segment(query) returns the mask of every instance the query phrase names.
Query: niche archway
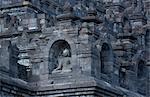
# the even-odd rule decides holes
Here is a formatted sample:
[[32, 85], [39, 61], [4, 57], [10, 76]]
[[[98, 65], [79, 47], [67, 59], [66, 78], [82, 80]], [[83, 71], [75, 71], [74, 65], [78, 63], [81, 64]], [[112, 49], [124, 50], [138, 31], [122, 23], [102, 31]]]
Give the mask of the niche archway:
[[141, 59], [138, 63], [137, 69], [137, 73], [138, 87], [138, 92], [141, 94], [145, 95], [146, 93], [146, 83], [147, 79], [146, 76], [147, 78], [146, 67], [145, 62], [142, 60]]
[[113, 59], [113, 54], [111, 49], [109, 45], [107, 43], [103, 43], [102, 46], [102, 48], [100, 54], [101, 68], [101, 73], [108, 74], [112, 72], [113, 70], [113, 64], [114, 62], [113, 61], [114, 57]]
[[128, 18], [126, 17], [124, 17], [123, 22], [124, 23], [123, 28], [123, 32], [126, 33], [131, 33], [131, 24]]
[[146, 73], [145, 70], [146, 72], [145, 62], [143, 61], [139, 61], [137, 69], [137, 77], [139, 80], [146, 77]]
[[145, 36], [145, 43], [146, 47], [150, 47], [149, 43], [150, 41], [150, 31], [148, 30], [147, 29]]
[[69, 56], [70, 55], [71, 58], [71, 48], [67, 41], [63, 40], [58, 40], [56, 41], [52, 44], [52, 45], [50, 49], [49, 56], [49, 73], [52, 73], [53, 70], [57, 68], [58, 64], [58, 57], [62, 54], [65, 49], [68, 49], [70, 52]]

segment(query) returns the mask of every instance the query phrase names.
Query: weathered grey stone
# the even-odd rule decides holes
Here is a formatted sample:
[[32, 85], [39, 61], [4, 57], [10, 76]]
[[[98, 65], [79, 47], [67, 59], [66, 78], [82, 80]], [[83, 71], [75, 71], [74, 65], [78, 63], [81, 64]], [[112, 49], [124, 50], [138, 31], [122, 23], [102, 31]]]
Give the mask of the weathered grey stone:
[[150, 41], [150, 21], [149, 0], [1, 0], [0, 5], [0, 97], [74, 97], [149, 97], [150, 95]]

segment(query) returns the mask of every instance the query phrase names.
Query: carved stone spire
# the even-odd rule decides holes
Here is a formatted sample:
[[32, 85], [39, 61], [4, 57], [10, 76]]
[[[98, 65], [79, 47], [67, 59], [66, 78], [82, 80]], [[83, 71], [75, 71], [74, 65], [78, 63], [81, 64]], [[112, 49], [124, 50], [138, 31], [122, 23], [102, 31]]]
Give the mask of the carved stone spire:
[[137, 15], [142, 15], [143, 17], [144, 13], [143, 4], [142, 0], [138, 0], [140, 1], [137, 1], [137, 5], [134, 11], [134, 14]]
[[93, 15], [97, 15], [97, 13], [93, 3], [92, 4], [91, 2], [88, 10], [88, 14], [89, 16]]
[[72, 13], [73, 11], [73, 9], [69, 1], [66, 1], [63, 7], [64, 14], [65, 13]]
[[63, 14], [61, 14], [56, 17], [57, 19], [58, 20], [62, 20], [60, 21], [65, 20], [74, 20], [78, 19], [74, 14], [72, 5], [71, 5], [70, 1], [66, 1], [63, 7]]
[[97, 17], [97, 13], [95, 7], [94, 9], [94, 4], [92, 3], [90, 3], [89, 8], [87, 14], [87, 16], [83, 17], [83, 20], [87, 22], [94, 22], [99, 23], [100, 22], [98, 18]]

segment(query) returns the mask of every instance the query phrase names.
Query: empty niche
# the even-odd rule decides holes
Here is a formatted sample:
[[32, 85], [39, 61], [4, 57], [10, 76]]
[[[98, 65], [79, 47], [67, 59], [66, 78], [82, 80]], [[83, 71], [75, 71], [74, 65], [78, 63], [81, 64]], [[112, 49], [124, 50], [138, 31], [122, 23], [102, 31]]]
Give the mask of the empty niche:
[[148, 48], [150, 41], [150, 34], [149, 30], [147, 30], [145, 36], [145, 44]]
[[146, 70], [146, 66], [144, 61], [140, 60], [138, 63], [137, 70], [137, 79], [138, 85], [137, 83], [138, 87], [138, 92], [144, 95], [146, 94], [146, 80], [147, 82], [146, 77], [147, 75]]
[[107, 43], [103, 43], [102, 48], [100, 54], [101, 68], [101, 73], [108, 74], [112, 71], [113, 67], [113, 55], [110, 47]]

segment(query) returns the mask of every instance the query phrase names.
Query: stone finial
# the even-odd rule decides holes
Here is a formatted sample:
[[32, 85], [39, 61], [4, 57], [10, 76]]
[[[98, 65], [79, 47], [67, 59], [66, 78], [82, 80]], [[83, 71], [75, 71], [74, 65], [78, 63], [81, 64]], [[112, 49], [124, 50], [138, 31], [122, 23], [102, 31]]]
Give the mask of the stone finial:
[[82, 17], [86, 15], [87, 11], [87, 7], [85, 6], [83, 1], [81, 0], [77, 0], [75, 6], [73, 8], [74, 13], [75, 11], [75, 15], [79, 16], [77, 17]]
[[98, 17], [97, 16], [97, 12], [95, 8], [93, 3], [91, 3], [90, 2], [89, 7], [87, 11], [87, 16], [86, 16], [82, 18], [83, 20], [83, 21], [87, 22], [91, 22], [100, 23], [100, 21]]
[[136, 2], [136, 7], [134, 11], [134, 14], [137, 15], [144, 15], [143, 11], [144, 9], [143, 8], [143, 4], [142, 0], [140, 0]]
[[110, 21], [112, 21], [110, 22], [114, 21], [115, 16], [113, 11], [110, 9], [106, 9], [106, 13], [105, 18]]
[[63, 8], [64, 13], [70, 13], [74, 10], [73, 9], [69, 1], [67, 0], [64, 5]]
[[127, 14], [128, 15], [130, 19], [132, 19], [143, 18], [144, 14], [143, 7], [143, 2], [140, 0], [136, 1], [138, 0], [133, 0], [131, 6], [127, 8], [126, 7], [125, 14]]
[[90, 3], [88, 10], [88, 14], [89, 16], [94, 15], [94, 16], [98, 14], [97, 13], [93, 3]]
[[75, 15], [73, 11], [73, 8], [70, 2], [70, 1], [67, 0], [64, 5], [63, 8], [63, 14], [61, 14], [56, 17], [57, 19], [57, 20], [61, 21], [64, 20], [62, 21], [67, 20], [76, 20], [80, 19], [76, 16]]

